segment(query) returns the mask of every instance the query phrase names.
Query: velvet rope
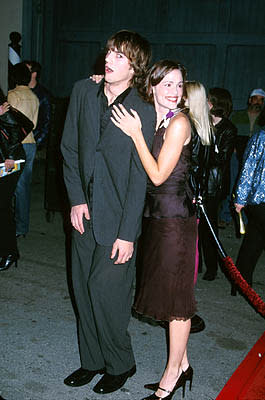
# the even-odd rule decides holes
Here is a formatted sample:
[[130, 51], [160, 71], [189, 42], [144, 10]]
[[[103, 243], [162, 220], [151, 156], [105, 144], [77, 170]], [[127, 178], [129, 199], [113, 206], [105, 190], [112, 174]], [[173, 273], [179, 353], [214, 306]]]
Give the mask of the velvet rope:
[[219, 252], [226, 268], [227, 268], [229, 274], [232, 279], [246, 297], [250, 303], [256, 310], [258, 312], [265, 318], [265, 304], [258, 294], [254, 290], [246, 281], [242, 276], [237, 268], [234, 263], [231, 257], [227, 256], [227, 255], [222, 245], [215, 232], [207, 215], [206, 211], [202, 202], [202, 198], [200, 196], [196, 201], [197, 205], [201, 210], [205, 218], [209, 228], [212, 234], [216, 244]]
[[247, 282], [242, 276], [237, 268], [234, 264], [233, 260], [228, 256], [226, 256], [223, 260], [224, 264], [227, 269], [229, 274], [232, 279], [256, 310], [264, 317], [265, 317], [265, 304], [261, 298]]

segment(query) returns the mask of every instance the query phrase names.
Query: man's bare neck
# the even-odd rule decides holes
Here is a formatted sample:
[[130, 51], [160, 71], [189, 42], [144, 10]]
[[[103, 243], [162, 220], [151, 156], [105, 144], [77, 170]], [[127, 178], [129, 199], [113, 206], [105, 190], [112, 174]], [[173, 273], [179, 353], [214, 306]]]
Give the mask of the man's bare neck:
[[116, 83], [111, 83], [105, 82], [104, 91], [105, 94], [108, 100], [108, 103], [109, 105], [113, 103], [118, 96], [126, 90], [129, 86], [129, 82], [127, 83], [120, 83], [114, 84]]

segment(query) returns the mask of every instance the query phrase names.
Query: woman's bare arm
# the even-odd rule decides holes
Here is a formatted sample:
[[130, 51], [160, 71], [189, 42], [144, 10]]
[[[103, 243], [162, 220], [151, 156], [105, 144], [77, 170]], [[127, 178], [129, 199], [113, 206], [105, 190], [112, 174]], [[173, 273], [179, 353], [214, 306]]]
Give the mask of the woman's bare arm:
[[154, 185], [158, 186], [165, 182], [175, 167], [178, 161], [184, 145], [189, 142], [191, 135], [190, 123], [185, 115], [181, 113], [172, 118], [165, 134], [165, 139], [157, 161], [155, 159], [150, 152], [144, 139], [141, 128], [141, 122], [139, 116], [134, 110], [130, 110], [132, 115], [128, 113], [124, 106], [120, 105], [119, 108], [114, 106], [112, 121], [118, 127], [133, 140], [144, 168]]

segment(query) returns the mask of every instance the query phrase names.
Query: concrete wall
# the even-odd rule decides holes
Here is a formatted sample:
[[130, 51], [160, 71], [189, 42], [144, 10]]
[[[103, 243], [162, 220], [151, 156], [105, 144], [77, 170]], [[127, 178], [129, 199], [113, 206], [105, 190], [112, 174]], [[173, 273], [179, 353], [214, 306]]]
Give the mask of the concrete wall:
[[12, 31], [16, 31], [22, 33], [22, 12], [23, 0], [1, 0], [0, 15], [0, 71], [0, 83], [1, 87], [5, 94], [7, 93], [7, 84], [8, 62], [8, 45], [10, 42], [9, 35]]

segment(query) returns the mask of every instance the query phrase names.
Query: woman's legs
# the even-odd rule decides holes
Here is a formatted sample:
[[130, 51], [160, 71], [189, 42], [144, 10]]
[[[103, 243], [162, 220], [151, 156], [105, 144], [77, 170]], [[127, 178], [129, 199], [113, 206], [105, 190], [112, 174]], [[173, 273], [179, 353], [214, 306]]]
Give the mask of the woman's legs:
[[[181, 373], [187, 369], [189, 365], [187, 354], [187, 345], [190, 332], [191, 321], [190, 319], [185, 321], [174, 320], [169, 323], [169, 357], [167, 365], [159, 384], [160, 387], [169, 391], [172, 391]], [[156, 394], [162, 398], [167, 396], [166, 393], [158, 389]]]

